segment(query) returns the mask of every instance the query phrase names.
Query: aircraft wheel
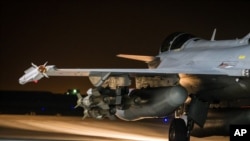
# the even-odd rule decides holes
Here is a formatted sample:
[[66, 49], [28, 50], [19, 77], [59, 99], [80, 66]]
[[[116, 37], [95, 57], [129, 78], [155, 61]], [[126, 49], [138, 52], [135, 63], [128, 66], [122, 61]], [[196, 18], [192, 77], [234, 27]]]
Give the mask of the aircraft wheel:
[[188, 141], [187, 132], [188, 132], [187, 129], [186, 125], [184, 120], [180, 118], [175, 118], [171, 123], [169, 130], [169, 141]]

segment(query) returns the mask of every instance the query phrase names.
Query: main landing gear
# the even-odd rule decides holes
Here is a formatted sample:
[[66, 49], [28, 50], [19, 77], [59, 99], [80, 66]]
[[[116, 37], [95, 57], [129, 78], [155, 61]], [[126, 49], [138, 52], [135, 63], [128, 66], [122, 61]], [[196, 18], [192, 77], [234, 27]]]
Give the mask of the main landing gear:
[[193, 128], [194, 123], [193, 120], [188, 119], [187, 124], [186, 124], [185, 120], [181, 118], [174, 118], [172, 122], [171, 123], [169, 130], [169, 141], [189, 141], [190, 139], [190, 133]]
[[203, 127], [207, 117], [208, 108], [209, 106], [209, 102], [205, 102], [200, 100], [193, 96], [191, 97], [191, 102], [187, 104], [187, 103], [179, 107], [175, 112], [175, 117], [171, 123], [169, 130], [169, 141], [189, 141], [190, 139], [190, 134], [193, 128], [194, 124], [195, 123], [201, 127]]
[[180, 118], [175, 118], [171, 123], [169, 130], [169, 141], [187, 141], [189, 140], [187, 127], [184, 120]]

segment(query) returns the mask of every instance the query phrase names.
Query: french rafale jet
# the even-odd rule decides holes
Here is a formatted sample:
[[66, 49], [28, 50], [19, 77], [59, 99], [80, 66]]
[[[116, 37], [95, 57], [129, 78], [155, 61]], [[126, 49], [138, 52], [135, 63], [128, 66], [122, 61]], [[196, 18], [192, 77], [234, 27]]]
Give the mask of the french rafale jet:
[[[87, 91], [87, 95], [83, 97], [79, 94], [78, 97], [77, 106], [83, 107], [84, 111], [84, 117], [92, 117], [97, 119], [101, 119], [105, 117], [112, 119], [117, 117], [123, 120], [132, 121], [147, 118], [157, 118], [175, 114], [175, 117], [171, 123], [169, 131], [169, 141], [188, 141], [190, 138], [190, 134], [195, 124], [201, 127], [204, 126], [209, 108], [213, 104], [222, 101], [232, 101], [244, 99], [250, 100], [250, 33], [241, 39], [227, 40], [214, 40], [215, 36], [215, 30], [210, 41], [185, 33], [179, 32], [169, 35], [163, 42], [157, 56], [129, 55], [123, 54], [117, 55], [120, 57], [142, 61], [144, 61], [148, 64], [148, 68], [142, 69], [63, 69], [57, 68], [53, 65], [46, 66], [46, 64], [38, 66], [32, 63], [32, 65], [19, 80], [20, 85], [28, 82], [37, 81], [44, 77], [55, 76], [87, 76], [94, 87]], [[131, 90], [131, 79], [135, 80], [135, 88]], [[248, 113], [244, 121], [250, 123], [250, 118]], [[230, 103], [226, 106], [230, 109]], [[249, 105], [240, 105], [242, 106], [249, 107]], [[249, 112], [250, 109], [243, 108]], [[238, 107], [237, 110], [244, 110]]]

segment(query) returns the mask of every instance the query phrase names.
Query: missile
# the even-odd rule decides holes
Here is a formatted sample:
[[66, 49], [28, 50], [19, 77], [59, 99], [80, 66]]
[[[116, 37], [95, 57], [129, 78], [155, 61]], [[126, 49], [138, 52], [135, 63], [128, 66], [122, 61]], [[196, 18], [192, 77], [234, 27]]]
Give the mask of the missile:
[[46, 66], [47, 62], [42, 65], [38, 66], [33, 63], [31, 63], [32, 66], [23, 72], [25, 73], [21, 78], [20, 76], [19, 83], [23, 85], [24, 84], [28, 83], [29, 82], [33, 82], [37, 83], [38, 81], [39, 80], [44, 77], [49, 78], [47, 74], [48, 71], [54, 68], [54, 65]]

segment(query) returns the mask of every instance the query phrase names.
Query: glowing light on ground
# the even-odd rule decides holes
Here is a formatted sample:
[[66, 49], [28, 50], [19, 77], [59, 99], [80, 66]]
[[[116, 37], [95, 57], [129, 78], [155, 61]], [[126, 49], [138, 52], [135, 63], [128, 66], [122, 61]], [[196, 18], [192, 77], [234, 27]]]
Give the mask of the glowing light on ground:
[[[144, 128], [142, 133], [143, 125], [136, 125], [131, 128], [131, 122], [126, 124], [126, 122], [120, 122], [114, 121], [112, 125], [112, 121], [101, 121], [89, 119], [85, 120], [81, 120], [80, 118], [72, 117], [48, 117], [26, 116], [27, 119], [16, 119], [12, 121], [2, 122], [0, 120], [0, 125], [9, 127], [22, 129], [34, 131], [48, 132], [61, 133], [76, 135], [81, 135], [82, 137], [87, 136], [93, 136], [93, 140], [96, 136], [97, 138], [102, 137], [114, 139], [141, 141], [167, 141], [167, 135], [165, 138], [157, 137], [157, 133], [152, 133], [155, 131], [148, 128]], [[55, 119], [58, 118], [58, 120]]]

